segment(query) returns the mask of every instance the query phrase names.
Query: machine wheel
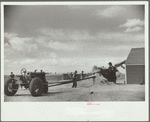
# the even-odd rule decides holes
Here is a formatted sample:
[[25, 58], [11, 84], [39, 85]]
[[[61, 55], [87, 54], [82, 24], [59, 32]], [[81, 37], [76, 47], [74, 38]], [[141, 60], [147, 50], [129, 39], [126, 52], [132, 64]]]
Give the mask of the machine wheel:
[[27, 71], [24, 67], [22, 70], [21, 68], [21, 74], [24, 75], [28, 72]]
[[6, 80], [4, 84], [4, 91], [5, 95], [10, 96], [14, 96], [18, 89], [18, 84], [15, 84], [15, 79], [11, 78], [7, 80]]
[[48, 91], [48, 84], [44, 85], [43, 93], [47, 93]]
[[36, 77], [33, 79], [32, 80], [30, 84], [29, 89], [32, 96], [41, 96], [41, 95], [43, 91], [43, 84], [42, 80], [38, 77]]

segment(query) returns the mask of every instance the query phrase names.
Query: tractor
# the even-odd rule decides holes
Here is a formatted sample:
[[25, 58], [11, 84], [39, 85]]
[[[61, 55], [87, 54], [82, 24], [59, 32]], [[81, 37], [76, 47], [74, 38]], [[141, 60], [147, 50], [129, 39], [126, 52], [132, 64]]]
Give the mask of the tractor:
[[43, 93], [47, 93], [48, 91], [48, 83], [45, 78], [45, 74], [48, 74], [46, 73], [41, 70], [41, 72], [26, 72], [28, 71], [24, 68], [22, 69], [21, 70], [21, 75], [17, 75], [18, 78], [19, 76], [19, 80], [17, 82], [17, 80], [13, 78], [9, 78], [9, 79], [5, 81], [4, 86], [4, 91], [5, 95], [10, 96], [14, 96], [17, 91], [19, 87], [19, 86], [26, 88], [24, 89], [29, 89], [30, 92], [32, 96], [39, 96]]

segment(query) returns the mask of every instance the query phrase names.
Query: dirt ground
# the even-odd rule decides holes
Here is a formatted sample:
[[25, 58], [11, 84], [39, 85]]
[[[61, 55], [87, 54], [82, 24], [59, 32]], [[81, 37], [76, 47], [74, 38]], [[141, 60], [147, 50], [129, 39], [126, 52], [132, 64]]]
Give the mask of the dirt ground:
[[49, 87], [49, 90], [47, 94], [43, 94], [42, 96], [36, 97], [31, 96], [29, 90], [19, 89], [15, 95], [16, 96], [4, 96], [4, 101], [7, 102], [52, 102], [50, 101], [55, 102], [76, 101], [78, 102], [97, 101], [144, 101], [145, 99], [145, 85], [136, 84], [124, 84], [123, 85], [124, 81], [123, 79], [119, 80], [118, 78], [117, 83], [117, 84], [112, 83], [105, 80], [101, 80], [97, 78], [93, 86], [93, 80], [91, 79], [78, 82], [78, 87], [76, 88], [72, 88], [72, 84], [73, 83], [60, 86]]

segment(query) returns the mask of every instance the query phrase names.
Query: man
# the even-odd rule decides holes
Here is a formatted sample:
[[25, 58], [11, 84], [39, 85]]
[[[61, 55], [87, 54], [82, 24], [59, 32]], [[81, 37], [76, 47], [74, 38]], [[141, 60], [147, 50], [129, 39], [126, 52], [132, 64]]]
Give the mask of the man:
[[81, 75], [81, 79], [83, 79], [83, 74], [84, 72], [82, 70]]
[[12, 78], [16, 77], [15, 76], [12, 71], [10, 76], [8, 77]]
[[70, 75], [69, 75], [72, 80], [73, 75], [72, 73], [72, 71]]
[[117, 69], [114, 67], [113, 66], [111, 62], [107, 63], [109, 64], [108, 73], [108, 81], [110, 81], [116, 83], [116, 78], [117, 80], [116, 73]]
[[75, 88], [77, 87], [77, 81], [76, 83], [77, 77], [77, 70], [76, 70], [73, 75], [73, 84], [72, 88], [76, 87]]

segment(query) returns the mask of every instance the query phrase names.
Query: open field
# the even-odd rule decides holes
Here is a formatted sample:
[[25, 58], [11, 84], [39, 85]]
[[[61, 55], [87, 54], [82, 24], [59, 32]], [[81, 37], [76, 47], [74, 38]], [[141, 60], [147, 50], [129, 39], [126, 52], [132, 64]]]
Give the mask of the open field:
[[[56, 102], [75, 101], [81, 102], [88, 101], [144, 101], [145, 99], [145, 85], [133, 84], [122, 84], [124, 83], [124, 79], [123, 76], [118, 76], [117, 84], [111, 83], [112, 82], [107, 82], [103, 77], [97, 76], [94, 85], [93, 83], [93, 79], [86, 80], [80, 81], [78, 83], [78, 87], [76, 88], [72, 88], [72, 84], [73, 83], [60, 86], [50, 87], [48, 93], [38, 97], [32, 97], [29, 91], [30, 90], [19, 89], [16, 94], [15, 96], [4, 96], [4, 101], [7, 102], [24, 102], [28, 101], [37, 102], [46, 102], [51, 101]], [[48, 79], [50, 83], [51, 82], [50, 77], [48, 78], [47, 76], [47, 81]], [[93, 94], [90, 93], [93, 92]]]

